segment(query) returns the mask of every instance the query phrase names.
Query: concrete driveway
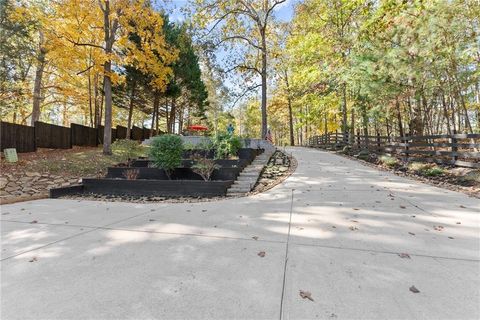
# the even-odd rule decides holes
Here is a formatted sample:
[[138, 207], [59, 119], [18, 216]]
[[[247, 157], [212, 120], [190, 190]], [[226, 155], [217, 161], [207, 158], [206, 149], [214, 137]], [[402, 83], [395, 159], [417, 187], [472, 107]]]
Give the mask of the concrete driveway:
[[1, 277], [1, 319], [332, 319], [480, 319], [480, 200], [392, 175], [328, 153], [304, 148], [291, 148], [299, 163], [296, 172], [282, 184], [263, 194], [215, 202], [184, 204], [138, 204], [67, 200], [41, 200], [1, 206]]

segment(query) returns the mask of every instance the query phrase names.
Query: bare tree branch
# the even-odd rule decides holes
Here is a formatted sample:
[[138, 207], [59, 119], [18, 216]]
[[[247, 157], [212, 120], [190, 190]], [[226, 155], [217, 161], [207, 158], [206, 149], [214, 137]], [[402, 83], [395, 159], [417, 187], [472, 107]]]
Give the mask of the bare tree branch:
[[228, 73], [234, 70], [239, 69], [244, 69], [254, 71], [261, 75], [261, 71], [256, 67], [253, 67], [245, 65], [237, 65], [223, 72]]
[[255, 44], [252, 40], [240, 35], [236, 35], [228, 37], [227, 37], [223, 39], [214, 46], [217, 46], [221, 44], [224, 42], [237, 39], [243, 40], [253, 47], [259, 50], [263, 50], [259, 45]]
[[237, 97], [237, 98], [230, 107], [231, 108], [233, 108], [239, 100], [245, 96], [245, 95], [254, 90], [262, 86], [261, 84], [256, 84], [256, 85], [248, 87], [247, 88], [242, 94]]

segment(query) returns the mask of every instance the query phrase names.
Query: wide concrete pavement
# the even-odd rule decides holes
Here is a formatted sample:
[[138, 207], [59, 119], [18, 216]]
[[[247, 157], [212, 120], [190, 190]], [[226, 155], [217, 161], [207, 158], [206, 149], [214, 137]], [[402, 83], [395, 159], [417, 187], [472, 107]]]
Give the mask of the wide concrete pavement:
[[[480, 319], [480, 200], [458, 193], [433, 187], [364, 166], [359, 163], [322, 151], [300, 148], [290, 148], [299, 163], [296, 172], [283, 183], [263, 194], [214, 202], [179, 204], [143, 204], [66, 200], [42, 200], [1, 206], [2, 247], [1, 252], [1, 319], [332, 319]], [[299, 290], [311, 292], [312, 301], [300, 297]], [[408, 289], [414, 285], [420, 292], [415, 294]]]

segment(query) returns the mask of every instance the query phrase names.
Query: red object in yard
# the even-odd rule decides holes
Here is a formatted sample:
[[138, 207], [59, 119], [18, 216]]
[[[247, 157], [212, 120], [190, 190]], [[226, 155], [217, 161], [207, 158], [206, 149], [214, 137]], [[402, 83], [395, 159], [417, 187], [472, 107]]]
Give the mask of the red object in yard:
[[208, 130], [208, 127], [200, 125], [192, 125], [187, 127], [188, 130], [197, 131], [204, 131]]

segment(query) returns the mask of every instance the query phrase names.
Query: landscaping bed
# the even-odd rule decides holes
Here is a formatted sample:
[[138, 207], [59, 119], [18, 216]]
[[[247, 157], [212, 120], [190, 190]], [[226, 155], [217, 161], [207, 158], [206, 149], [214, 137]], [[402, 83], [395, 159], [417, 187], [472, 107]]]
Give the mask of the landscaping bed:
[[480, 198], [480, 169], [465, 168], [411, 161], [406, 163], [399, 159], [385, 155], [381, 155], [364, 150], [344, 149], [340, 151], [332, 149], [333, 152], [363, 162], [368, 165], [382, 170], [388, 171], [401, 176], [408, 177], [436, 186], [469, 194], [469, 195]]
[[251, 193], [255, 194], [256, 193], [264, 192], [270, 189], [284, 181], [287, 178], [294, 172], [297, 166], [297, 163], [294, 157], [288, 154], [284, 151], [277, 150], [272, 156], [267, 164], [263, 170], [255, 186]]
[[[126, 172], [129, 170], [136, 170], [138, 173], [135, 179], [160, 180], [169, 180], [166, 172], [162, 169], [151, 167], [109, 167], [106, 178], [117, 179], [125, 179]], [[221, 180], [235, 180], [243, 168], [239, 167], [221, 167], [214, 170], [210, 179], [214, 181]], [[171, 178], [174, 180], [202, 180], [202, 177], [196, 173], [189, 167], [185, 167], [183, 168], [176, 168], [171, 174]]]
[[139, 179], [135, 180], [117, 179], [95, 179], [89, 178], [83, 180], [81, 186], [54, 189], [50, 191], [50, 197], [55, 198], [67, 195], [84, 194], [112, 195], [145, 196], [160, 196], [169, 197], [194, 196], [206, 197], [225, 196], [228, 187], [234, 182], [232, 180], [226, 181], [180, 180], [151, 180]]

